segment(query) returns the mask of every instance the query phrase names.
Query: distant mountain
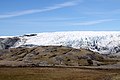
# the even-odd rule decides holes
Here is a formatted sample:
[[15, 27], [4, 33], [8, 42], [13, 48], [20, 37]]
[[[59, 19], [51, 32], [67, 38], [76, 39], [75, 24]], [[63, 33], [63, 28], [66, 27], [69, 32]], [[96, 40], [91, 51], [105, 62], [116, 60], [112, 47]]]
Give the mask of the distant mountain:
[[0, 37], [0, 49], [12, 48], [21, 47], [25, 47], [42, 46], [49, 46], [47, 45], [61, 46], [59, 45], [71, 47], [79, 49], [79, 48], [83, 48], [88, 49], [93, 51], [98, 52], [102, 54], [111, 54], [120, 55], [120, 32], [118, 31], [69, 31], [67, 32], [53, 32], [43, 33], [31, 34], [27, 34], [22, 36], [16, 37], [8, 37], [10, 38], [6, 37], [7, 38], [3, 37], [4, 38]]

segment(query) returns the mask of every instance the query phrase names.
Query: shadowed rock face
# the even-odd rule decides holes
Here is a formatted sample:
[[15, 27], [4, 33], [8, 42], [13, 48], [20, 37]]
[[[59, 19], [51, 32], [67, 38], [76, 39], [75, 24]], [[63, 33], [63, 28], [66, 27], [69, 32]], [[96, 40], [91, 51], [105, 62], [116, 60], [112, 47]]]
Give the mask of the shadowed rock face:
[[11, 47], [19, 40], [21, 40], [17, 37], [12, 37], [14, 38], [0, 38], [0, 49], [7, 49]]
[[[0, 67], [1, 65], [8, 66], [57, 66], [55, 65], [60, 66], [82, 66], [93, 65], [102, 64], [98, 62], [100, 61], [98, 60], [103, 60], [104, 58], [103, 56], [95, 52], [89, 51], [91, 50], [81, 49], [76, 49], [68, 47], [58, 46], [41, 46], [37, 47], [29, 48], [24, 47], [20, 48], [12, 48], [4, 50], [1, 50], [0, 57]], [[96, 63], [93, 62], [97, 61], [96, 62]]]

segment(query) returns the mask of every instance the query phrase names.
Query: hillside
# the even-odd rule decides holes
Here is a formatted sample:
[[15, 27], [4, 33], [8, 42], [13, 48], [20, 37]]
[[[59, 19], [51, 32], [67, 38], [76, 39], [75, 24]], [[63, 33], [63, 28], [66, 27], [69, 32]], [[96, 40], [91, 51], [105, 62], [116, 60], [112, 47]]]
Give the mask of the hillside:
[[56, 46], [62, 46], [60, 45], [65, 46], [72, 47], [77, 49], [82, 48], [91, 50], [95, 52], [98, 52], [102, 54], [111, 54], [116, 56], [120, 56], [120, 32], [114, 31], [70, 31], [66, 32], [52, 32], [44, 33], [30, 34], [26, 34], [22, 36], [9, 37], [5, 37], [7, 38], [1, 36], [0, 39], [0, 49], [16, 48], [19, 47], [26, 47], [43, 46], [53, 45]]
[[27, 48], [23, 47], [25, 48], [15, 48], [3, 50], [0, 51], [1, 52], [0, 57], [0, 66], [92, 66], [105, 65], [106, 63], [100, 61], [106, 60], [104, 56], [100, 54], [89, 50], [83, 49], [77, 49], [69, 47], [59, 46], [38, 46], [40, 47]]

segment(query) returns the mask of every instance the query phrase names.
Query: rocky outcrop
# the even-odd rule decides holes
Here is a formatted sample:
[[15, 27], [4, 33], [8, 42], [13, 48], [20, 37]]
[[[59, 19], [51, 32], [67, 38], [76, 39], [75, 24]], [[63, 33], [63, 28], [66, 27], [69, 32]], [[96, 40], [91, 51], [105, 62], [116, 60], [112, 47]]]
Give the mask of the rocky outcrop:
[[15, 37], [11, 38], [0, 38], [0, 49], [7, 49], [14, 46], [15, 43], [20, 40], [18, 37]]
[[33, 36], [37, 36], [37, 34], [26, 34], [22, 36], [30, 37]]

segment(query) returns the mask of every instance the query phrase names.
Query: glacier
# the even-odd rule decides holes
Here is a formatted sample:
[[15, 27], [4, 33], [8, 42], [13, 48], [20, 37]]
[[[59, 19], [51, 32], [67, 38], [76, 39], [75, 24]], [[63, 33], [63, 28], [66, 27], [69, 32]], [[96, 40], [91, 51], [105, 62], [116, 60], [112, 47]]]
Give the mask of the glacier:
[[45, 46], [53, 45], [56, 46], [66, 46], [76, 48], [82, 48], [89, 49], [93, 51], [98, 52], [102, 54], [112, 54], [117, 53], [119, 56], [120, 48], [120, 31], [67, 31], [63, 32], [48, 32], [40, 33], [36, 33], [36, 35], [27, 34], [27, 37], [26, 35], [22, 36], [17, 36], [21, 39], [17, 41], [12, 47], [18, 47], [28, 45]]

